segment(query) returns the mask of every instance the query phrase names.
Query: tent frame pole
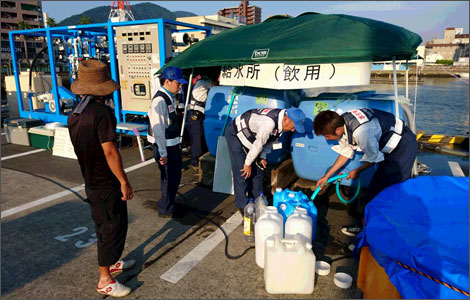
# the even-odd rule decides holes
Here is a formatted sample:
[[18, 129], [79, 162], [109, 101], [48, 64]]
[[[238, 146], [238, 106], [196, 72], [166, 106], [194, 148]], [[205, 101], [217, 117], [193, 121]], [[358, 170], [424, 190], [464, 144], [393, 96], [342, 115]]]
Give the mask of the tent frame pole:
[[190, 101], [190, 97], [192, 86], [192, 81], [194, 72], [194, 68], [192, 68], [188, 84], [188, 90], [186, 94], [185, 108], [184, 109], [183, 117], [180, 135], [180, 143], [182, 143], [184, 131], [185, 124], [186, 122], [186, 118], [188, 107]]
[[393, 60], [393, 73], [394, 89], [395, 107], [395, 111], [396, 119], [399, 119], [399, 113], [398, 98], [397, 79], [396, 62], [396, 58], [394, 55]]

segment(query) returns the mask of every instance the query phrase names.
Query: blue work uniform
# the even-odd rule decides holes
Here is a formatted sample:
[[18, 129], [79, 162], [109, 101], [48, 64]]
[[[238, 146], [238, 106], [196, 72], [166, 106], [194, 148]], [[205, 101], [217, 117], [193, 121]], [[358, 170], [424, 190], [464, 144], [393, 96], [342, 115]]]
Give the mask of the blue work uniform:
[[191, 164], [197, 168], [200, 156], [206, 151], [207, 147], [205, 143], [203, 122], [205, 117], [204, 112], [207, 98], [209, 90], [212, 85], [212, 81], [201, 79], [195, 85], [191, 94], [187, 123], [188, 121], [188, 132], [190, 137], [191, 153]]
[[335, 150], [344, 149], [344, 144], [348, 144], [350, 149], [340, 154], [352, 159], [351, 152], [358, 148], [364, 152], [364, 157], [360, 160], [374, 163], [378, 163], [378, 167], [370, 183], [365, 197], [360, 205], [362, 211], [369, 202], [381, 191], [387, 187], [410, 178], [412, 174], [412, 169], [418, 150], [418, 145], [416, 139], [416, 135], [406, 126], [402, 120], [398, 119], [391, 113], [380, 110], [367, 108], [357, 109], [342, 114], [345, 124], [345, 134]]
[[[170, 214], [174, 212], [174, 203], [179, 185], [181, 180], [182, 172], [182, 158], [179, 133], [180, 133], [177, 117], [175, 101], [173, 95], [163, 87], [160, 87], [152, 100], [151, 106], [148, 113], [150, 123], [148, 135], [148, 140], [152, 145], [154, 158], [160, 170], [161, 176], [161, 198], [158, 202], [158, 209], [161, 214]], [[167, 165], [161, 165], [159, 161], [161, 157], [168, 157]]]
[[[265, 159], [267, 154], [272, 150], [272, 143], [278, 140], [282, 133], [282, 120], [286, 111], [285, 109], [262, 108], [260, 109], [252, 109], [240, 115], [228, 125], [225, 134], [229, 150], [232, 169], [235, 199], [235, 207], [243, 209], [247, 203], [249, 198], [256, 198], [263, 189], [263, 170], [256, 164], [252, 167], [253, 162], [259, 157]], [[252, 166], [251, 176], [247, 179], [241, 176], [244, 165]]]

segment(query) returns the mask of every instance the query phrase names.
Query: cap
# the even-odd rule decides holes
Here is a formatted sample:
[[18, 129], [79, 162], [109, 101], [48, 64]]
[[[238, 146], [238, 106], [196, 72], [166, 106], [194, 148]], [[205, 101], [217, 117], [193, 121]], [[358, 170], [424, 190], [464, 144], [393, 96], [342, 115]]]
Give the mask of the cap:
[[180, 83], [182, 84], [186, 84], [189, 82], [183, 78], [182, 72], [180, 68], [174, 67], [168, 67], [166, 68], [165, 68], [162, 74], [162, 78], [171, 80], [175, 80]]
[[304, 133], [305, 131], [304, 122], [306, 118], [305, 114], [304, 113], [301, 109], [297, 108], [290, 108], [288, 109], [287, 110], [287, 116], [293, 121], [295, 126], [295, 130], [299, 133]]

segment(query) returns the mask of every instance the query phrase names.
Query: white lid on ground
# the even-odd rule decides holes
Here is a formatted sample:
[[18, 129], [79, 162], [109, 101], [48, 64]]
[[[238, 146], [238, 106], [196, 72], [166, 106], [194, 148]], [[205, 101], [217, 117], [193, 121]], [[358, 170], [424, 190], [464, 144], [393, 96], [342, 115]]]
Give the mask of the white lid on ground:
[[353, 278], [348, 274], [340, 272], [339, 272], [334, 275], [334, 282], [337, 287], [345, 289], [350, 288], [352, 284]]
[[327, 276], [330, 273], [331, 265], [324, 261], [316, 261], [315, 266], [315, 272], [319, 275], [323, 276]]

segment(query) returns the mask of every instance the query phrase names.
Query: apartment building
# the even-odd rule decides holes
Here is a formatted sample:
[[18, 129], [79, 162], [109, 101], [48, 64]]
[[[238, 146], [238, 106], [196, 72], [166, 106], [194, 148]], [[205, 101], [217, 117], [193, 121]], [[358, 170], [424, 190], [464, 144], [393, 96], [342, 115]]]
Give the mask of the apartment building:
[[241, 4], [237, 7], [222, 8], [217, 14], [225, 17], [238, 18], [240, 23], [248, 24], [256, 24], [261, 22], [261, 8], [253, 5], [249, 5], [249, 1], [241, 1]]
[[[0, 9], [1, 15], [1, 55], [0, 55], [2, 70], [2, 74], [11, 74], [11, 54], [9, 37], [8, 32], [12, 30], [19, 30], [18, 26], [18, 22], [22, 20], [28, 23], [33, 28], [38, 28], [43, 27], [42, 12], [42, 8], [41, 1], [4, 1], [2, 0]], [[22, 37], [16, 37], [15, 44], [17, 60], [22, 69], [26, 69], [29, 64], [28, 64], [45, 45], [44, 40], [33, 37], [27, 37], [26, 42], [26, 50], [24, 41]]]
[[[208, 15], [206, 16], [200, 16], [182, 17], [175, 19], [178, 21], [207, 27], [211, 28], [213, 36], [214, 35], [239, 26], [246, 25], [239, 22], [238, 18], [231, 18], [218, 15]], [[193, 42], [195, 39], [200, 40], [205, 39], [205, 32], [201, 31], [200, 32], [196, 31], [197, 32], [187, 32]], [[182, 45], [176, 47], [176, 52], [181, 52], [190, 46], [180, 46]], [[177, 26], [178, 29], [184, 29], [183, 27]]]
[[452, 60], [456, 62], [466, 55], [468, 56], [469, 40], [470, 34], [463, 34], [463, 28], [450, 27], [445, 29], [444, 33], [444, 37], [440, 39], [434, 37], [431, 42], [427, 42], [425, 45], [425, 60], [427, 64], [434, 63], [438, 60]]

